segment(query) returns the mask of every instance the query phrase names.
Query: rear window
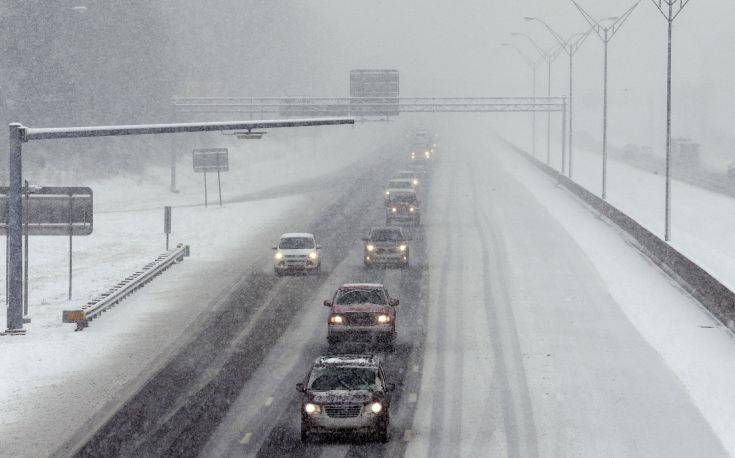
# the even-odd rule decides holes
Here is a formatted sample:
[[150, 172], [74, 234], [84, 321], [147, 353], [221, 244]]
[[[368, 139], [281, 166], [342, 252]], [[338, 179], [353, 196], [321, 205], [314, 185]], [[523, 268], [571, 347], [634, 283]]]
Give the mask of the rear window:
[[315, 246], [314, 239], [307, 237], [290, 237], [288, 238], [283, 238], [280, 240], [279, 249], [313, 249]]

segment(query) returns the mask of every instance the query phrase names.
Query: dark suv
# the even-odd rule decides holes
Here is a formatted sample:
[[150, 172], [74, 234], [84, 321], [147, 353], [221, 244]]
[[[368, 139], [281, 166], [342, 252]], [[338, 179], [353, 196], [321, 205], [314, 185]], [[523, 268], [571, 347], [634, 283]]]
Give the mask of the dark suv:
[[382, 227], [380, 228], [373, 228], [370, 232], [369, 237], [364, 239], [364, 251], [363, 260], [366, 267], [370, 267], [376, 265], [396, 265], [408, 268], [410, 251], [408, 243], [409, 239], [401, 227]]
[[397, 222], [400, 223], [407, 222], [415, 226], [420, 225], [421, 212], [417, 196], [415, 192], [395, 193], [389, 197], [386, 206], [386, 225], [390, 225]]
[[312, 434], [319, 433], [352, 432], [367, 432], [375, 435], [380, 442], [387, 442], [389, 421], [390, 394], [396, 387], [392, 384], [386, 384], [383, 371], [379, 359], [372, 355], [340, 355], [338, 356], [320, 356], [314, 363], [303, 383], [297, 383], [297, 390], [302, 393], [300, 405], [301, 423], [301, 440], [305, 442], [310, 440]]
[[325, 300], [324, 305], [330, 308], [330, 315], [328, 319], [328, 343], [333, 344], [341, 342], [348, 342], [374, 343], [392, 346], [396, 336], [396, 308], [399, 304], [399, 300], [390, 296], [387, 290], [382, 284], [362, 283], [347, 283], [337, 289], [332, 300]]

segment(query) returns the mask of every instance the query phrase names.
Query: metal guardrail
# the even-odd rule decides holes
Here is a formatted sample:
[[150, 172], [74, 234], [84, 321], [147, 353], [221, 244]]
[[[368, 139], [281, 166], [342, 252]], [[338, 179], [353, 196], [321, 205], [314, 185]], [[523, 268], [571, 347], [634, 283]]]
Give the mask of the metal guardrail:
[[190, 250], [188, 245], [177, 244], [176, 249], [168, 251], [160, 255], [153, 261], [147, 264], [140, 270], [130, 275], [107, 291], [101, 294], [81, 307], [76, 309], [62, 311], [62, 323], [77, 323], [76, 331], [80, 331], [89, 325], [90, 321], [109, 309], [146, 284], [174, 264], [183, 261], [184, 257], [189, 256]]

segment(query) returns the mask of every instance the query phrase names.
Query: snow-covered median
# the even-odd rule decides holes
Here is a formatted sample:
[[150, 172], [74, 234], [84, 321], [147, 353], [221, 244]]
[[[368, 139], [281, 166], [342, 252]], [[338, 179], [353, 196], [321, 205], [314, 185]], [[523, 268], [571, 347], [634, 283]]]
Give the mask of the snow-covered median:
[[[232, 200], [220, 208], [216, 204], [216, 182], [210, 174], [210, 207], [204, 209], [201, 175], [192, 173], [190, 154], [179, 162], [179, 195], [168, 192], [168, 169], [154, 169], [141, 179], [122, 177], [90, 184], [95, 193], [95, 234], [74, 239], [74, 300], [66, 301], [68, 240], [64, 237], [33, 237], [30, 242], [30, 322], [26, 336], [0, 338], [0, 404], [0, 454], [10, 456], [41, 456], [53, 452], [81, 425], [102, 408], [111, 410], [174, 350], [176, 343], [194, 329], [208, 307], [260, 258], [266, 268], [271, 245], [281, 231], [297, 230], [290, 224], [307, 224], [316, 212], [301, 184], [324, 176], [325, 180], [369, 154], [374, 148], [354, 146], [371, 144], [384, 126], [364, 126], [360, 128], [329, 128], [319, 139], [306, 135], [230, 144], [230, 172], [222, 174], [223, 198]], [[163, 205], [173, 205], [173, 241], [191, 245], [192, 255], [94, 322], [84, 332], [73, 332], [74, 326], [61, 323], [61, 311], [69, 305], [83, 303], [155, 258], [164, 248]], [[1, 308], [0, 327], [5, 328], [5, 307]], [[281, 189], [270, 199], [269, 189]], [[0, 255], [5, 257], [4, 243]], [[255, 195], [259, 198], [240, 198]]]

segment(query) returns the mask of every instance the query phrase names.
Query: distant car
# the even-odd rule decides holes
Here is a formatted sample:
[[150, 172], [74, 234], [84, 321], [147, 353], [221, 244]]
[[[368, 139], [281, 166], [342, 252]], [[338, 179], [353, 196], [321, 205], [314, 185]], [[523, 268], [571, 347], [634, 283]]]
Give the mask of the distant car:
[[382, 284], [361, 283], [343, 284], [335, 293], [332, 299], [324, 301], [324, 305], [331, 308], [328, 320], [328, 343], [333, 344], [341, 342], [356, 342], [372, 344], [392, 345], [396, 336], [396, 308], [399, 304], [399, 300], [390, 296], [387, 290]]
[[365, 267], [370, 267], [376, 265], [395, 265], [406, 267], [409, 265], [409, 261], [410, 249], [408, 244], [409, 240], [401, 227], [382, 227], [372, 229], [368, 237], [364, 239], [364, 250], [363, 259]]
[[317, 244], [314, 235], [309, 233], [286, 233], [281, 236], [277, 245], [272, 248], [275, 252], [274, 257], [274, 270], [277, 275], [281, 276], [290, 273], [313, 273], [318, 274], [321, 269], [321, 256], [320, 252], [321, 246]]
[[400, 171], [394, 175], [393, 179], [399, 179], [410, 180], [413, 188], [416, 189], [419, 187], [420, 183], [419, 173], [415, 171]]
[[403, 192], [410, 192], [415, 191], [412, 179], [391, 179], [386, 186], [384, 192], [384, 199], [386, 203], [393, 194]]
[[390, 393], [396, 389], [393, 383], [386, 383], [384, 373], [379, 359], [372, 355], [341, 355], [339, 356], [321, 356], [315, 360], [303, 383], [297, 383], [297, 389], [301, 394], [300, 410], [301, 420], [301, 442], [308, 442], [315, 433], [363, 432], [375, 435], [376, 439], [381, 442], [387, 442], [390, 419]]
[[421, 211], [419, 202], [416, 193], [410, 193], [402, 192], [391, 195], [386, 207], [386, 225], [390, 226], [395, 223], [407, 222], [415, 226], [420, 225], [421, 217]]

